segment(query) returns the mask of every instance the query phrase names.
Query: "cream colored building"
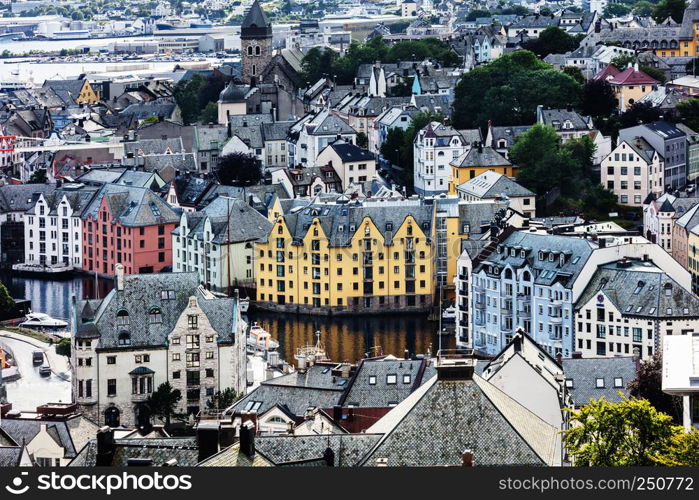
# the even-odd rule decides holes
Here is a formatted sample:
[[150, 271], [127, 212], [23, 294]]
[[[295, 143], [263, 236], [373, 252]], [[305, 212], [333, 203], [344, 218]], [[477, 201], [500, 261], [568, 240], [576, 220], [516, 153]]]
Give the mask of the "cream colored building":
[[658, 195], [664, 193], [664, 157], [657, 151], [644, 139], [639, 137], [632, 140], [623, 141], [601, 162], [601, 182], [603, 186], [613, 192], [617, 197], [619, 203], [624, 205], [641, 207], [648, 195], [652, 193]]

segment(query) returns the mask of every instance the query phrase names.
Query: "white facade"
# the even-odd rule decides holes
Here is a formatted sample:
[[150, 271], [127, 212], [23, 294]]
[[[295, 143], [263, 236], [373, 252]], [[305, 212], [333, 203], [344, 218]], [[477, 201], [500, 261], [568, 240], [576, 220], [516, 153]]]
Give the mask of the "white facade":
[[641, 207], [647, 196], [652, 193], [660, 195], [664, 190], [664, 161], [661, 155], [648, 146], [641, 138], [638, 144], [632, 144], [627, 141], [623, 141], [601, 162], [601, 182], [604, 187], [614, 192], [620, 204], [625, 205]]
[[417, 193], [425, 196], [438, 194], [447, 192], [452, 174], [451, 162], [460, 157], [469, 147], [456, 129], [443, 125], [438, 122], [431, 122], [417, 134], [414, 143], [414, 186]]
[[699, 377], [699, 334], [693, 333], [688, 335], [670, 336], [665, 339], [663, 350], [663, 371], [662, 388], [665, 393], [682, 397], [683, 401], [683, 424], [687, 433], [694, 427], [695, 432], [699, 427], [699, 386], [696, 382]]

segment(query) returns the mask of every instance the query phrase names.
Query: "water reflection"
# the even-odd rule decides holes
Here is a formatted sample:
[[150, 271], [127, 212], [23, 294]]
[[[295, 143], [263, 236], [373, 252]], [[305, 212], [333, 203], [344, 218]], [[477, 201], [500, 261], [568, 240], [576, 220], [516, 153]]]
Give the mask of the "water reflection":
[[[324, 317], [285, 315], [264, 312], [251, 312], [249, 316], [250, 321], [256, 321], [279, 340], [282, 357], [292, 363], [296, 349], [315, 342], [315, 332], [319, 331], [329, 357], [334, 361], [347, 361], [354, 362], [364, 357], [366, 352], [374, 352], [402, 356], [407, 348], [410, 353], [426, 353], [430, 347], [434, 354], [439, 347], [439, 336], [435, 335], [437, 324], [420, 315], [373, 316]], [[442, 349], [455, 348], [454, 335], [442, 338]], [[378, 347], [377, 351], [370, 351], [374, 347]]]
[[[436, 323], [428, 321], [426, 316], [419, 315], [326, 317], [302, 316], [251, 311], [248, 320], [257, 321], [280, 342], [280, 352], [283, 358], [293, 363], [297, 347], [315, 343], [315, 332], [319, 330], [328, 355], [335, 361], [346, 361], [355, 362], [365, 356], [374, 347], [379, 347], [384, 354], [403, 355], [406, 348], [411, 353], [425, 353], [431, 348], [434, 354], [439, 347], [439, 336], [435, 334], [438, 328]], [[96, 280], [89, 276], [58, 280], [50, 280], [13, 276], [7, 273], [0, 273], [0, 279], [8, 288], [13, 297], [31, 299], [33, 311], [43, 312], [60, 319], [69, 320], [71, 299], [74, 294], [79, 299], [95, 297]], [[114, 286], [113, 279], [99, 279], [97, 283], [100, 297], [104, 297]], [[442, 338], [443, 348], [455, 348], [454, 335]]]

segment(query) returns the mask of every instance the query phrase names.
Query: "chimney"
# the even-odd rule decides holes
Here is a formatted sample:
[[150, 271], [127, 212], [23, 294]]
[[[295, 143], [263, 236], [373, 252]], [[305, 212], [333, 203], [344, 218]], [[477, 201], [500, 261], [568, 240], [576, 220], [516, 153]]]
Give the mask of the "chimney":
[[201, 421], [198, 426], [196, 433], [198, 449], [198, 461], [200, 462], [219, 452], [220, 424], [218, 421]]
[[333, 406], [333, 419], [336, 423], [340, 424], [342, 420], [342, 406], [340, 405], [337, 405]]
[[115, 267], [115, 271], [116, 287], [117, 291], [124, 291], [124, 267], [121, 263], [117, 263]]
[[404, 354], [404, 359], [409, 360], [410, 358], [409, 350], [407, 349], [405, 349]]
[[257, 429], [257, 413], [254, 411], [243, 411], [241, 414], [241, 425], [246, 423], [249, 422], [253, 425], [253, 428], [256, 433]]
[[255, 427], [252, 422], [249, 421], [242, 424], [240, 428], [240, 452], [244, 454], [249, 457], [253, 457], [255, 454]]
[[558, 364], [562, 366], [562, 352], [561, 354], [560, 352], [556, 354], [555, 358]]
[[467, 449], [462, 452], [462, 466], [467, 467], [472, 467], [475, 465], [474, 460], [474, 454], [472, 449]]
[[297, 357], [297, 369], [299, 373], [305, 373], [306, 371], [306, 356], [303, 354], [299, 354]]
[[335, 454], [333, 450], [329, 447], [324, 451], [323, 457], [328, 467], [334, 467], [335, 458]]
[[472, 380], [476, 363], [476, 359], [474, 358], [472, 349], [464, 349], [460, 350], [442, 350], [438, 351], [436, 365], [438, 380], [459, 380], [463, 381]]
[[112, 428], [108, 426], [104, 426], [97, 431], [97, 447], [96, 466], [111, 466], [115, 451], [114, 433]]
[[227, 137], [230, 138], [232, 137], [232, 130], [230, 120], [227, 124]]

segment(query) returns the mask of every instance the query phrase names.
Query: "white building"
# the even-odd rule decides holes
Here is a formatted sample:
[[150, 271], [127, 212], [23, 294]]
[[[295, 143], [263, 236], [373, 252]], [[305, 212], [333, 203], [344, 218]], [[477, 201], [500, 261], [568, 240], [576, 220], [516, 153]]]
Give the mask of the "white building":
[[66, 184], [62, 188], [49, 193], [41, 194], [33, 207], [26, 212], [24, 229], [25, 233], [25, 264], [56, 265], [67, 266], [78, 269], [82, 268], [82, 226], [81, 215], [98, 191], [97, 187], [86, 187], [81, 184]]
[[682, 397], [683, 403], [683, 424], [685, 429], [688, 433], [694, 426], [695, 432], [699, 427], [699, 386], [697, 382], [699, 378], [699, 334], [695, 333], [666, 337], [663, 349], [663, 371], [662, 388], [665, 393]]
[[664, 157], [642, 138], [639, 137], [633, 140], [620, 141], [618, 145], [601, 163], [601, 184], [615, 194], [620, 204], [641, 207], [648, 196], [652, 194], [658, 196], [664, 192]]
[[200, 282], [205, 284], [207, 288], [223, 292], [242, 286], [247, 287], [255, 285], [255, 241], [267, 237], [272, 225], [266, 218], [241, 199], [218, 196], [200, 212], [183, 213], [178, 227], [172, 232], [173, 244], [173, 268], [175, 272], [197, 272]]
[[[668, 193], [665, 193], [657, 197], [653, 194], [644, 200], [643, 213], [643, 222], [644, 236], [650, 241], [656, 243], [666, 250], [668, 253], [673, 254], [673, 228], [675, 220], [680, 218], [692, 208], [699, 203], [699, 198], [680, 198]], [[678, 249], [681, 251], [686, 252], [686, 249]]]
[[217, 298], [199, 285], [197, 273], [180, 273], [133, 275], [125, 276], [123, 267], [119, 263], [116, 267], [115, 287], [103, 300], [83, 300], [74, 302], [71, 358], [73, 396], [80, 409], [94, 421], [111, 427], [149, 424], [152, 417], [145, 402], [153, 391], [166, 381], [183, 394], [176, 411], [196, 415], [216, 392], [230, 388], [240, 394], [246, 389], [246, 323], [241, 319], [237, 298]]
[[343, 139], [346, 143], [356, 144], [357, 132], [346, 122], [329, 109], [325, 109], [313, 114], [307, 115], [291, 127], [290, 134], [296, 137], [296, 152], [295, 163], [310, 167], [316, 166], [316, 159], [319, 153], [327, 146], [338, 139]]
[[457, 159], [470, 148], [470, 145], [460, 132], [452, 127], [436, 122], [431, 122], [417, 133], [414, 142], [414, 186], [417, 193], [425, 196], [438, 194], [447, 192], [452, 174], [451, 162]]

